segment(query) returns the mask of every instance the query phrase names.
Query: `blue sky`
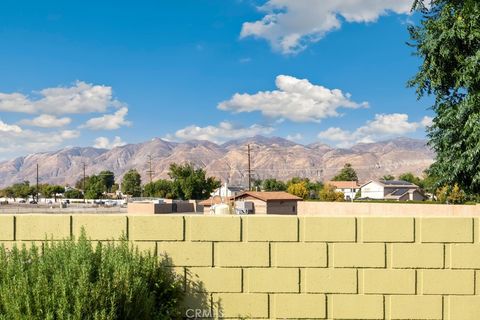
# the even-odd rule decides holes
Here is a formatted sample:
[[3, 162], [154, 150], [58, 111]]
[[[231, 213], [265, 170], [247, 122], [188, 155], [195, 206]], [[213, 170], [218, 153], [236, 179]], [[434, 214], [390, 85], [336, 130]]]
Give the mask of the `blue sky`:
[[126, 1], [24, 1], [4, 0], [0, 4], [0, 134], [5, 142], [0, 148], [0, 159], [32, 152], [54, 150], [64, 146], [93, 146], [109, 148], [126, 143], [134, 143], [160, 137], [178, 141], [199, 138], [217, 142], [259, 134], [287, 137], [301, 143], [324, 142], [334, 145], [347, 146], [360, 142], [376, 141], [396, 136], [425, 137], [425, 128], [430, 122], [429, 100], [417, 101], [414, 90], [406, 88], [406, 81], [414, 75], [420, 63], [406, 44], [408, 40], [407, 24], [416, 18], [408, 15], [411, 0], [385, 0], [379, 5], [377, 0], [354, 0], [347, 4], [340, 0], [254, 0]]

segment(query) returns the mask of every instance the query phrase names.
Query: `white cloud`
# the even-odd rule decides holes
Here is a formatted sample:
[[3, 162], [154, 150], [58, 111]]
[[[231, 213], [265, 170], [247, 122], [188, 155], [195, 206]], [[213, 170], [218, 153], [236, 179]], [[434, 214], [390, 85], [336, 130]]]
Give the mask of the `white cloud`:
[[126, 144], [119, 136], [115, 136], [115, 138], [111, 141], [106, 137], [99, 137], [95, 139], [94, 147], [96, 148], [107, 149], [111, 149], [116, 147], [123, 146]]
[[4, 133], [7, 132], [19, 133], [22, 132], [22, 128], [16, 125], [11, 125], [4, 122], [0, 120], [0, 132]]
[[301, 141], [303, 139], [303, 135], [299, 133], [295, 133], [297, 134], [287, 135], [286, 138], [287, 140], [294, 141], [294, 142]]
[[428, 116], [425, 116], [422, 120], [421, 122], [423, 126], [428, 127], [432, 126], [433, 122], [433, 118]]
[[29, 113], [32, 114], [38, 113], [57, 114], [74, 114], [98, 112], [105, 112], [110, 106], [119, 107], [123, 104], [113, 98], [112, 88], [108, 86], [89, 84], [78, 80], [73, 86], [69, 87], [47, 88], [33, 94], [39, 96], [35, 99], [20, 93], [0, 93], [0, 111], [9, 112]]
[[285, 0], [269, 0], [258, 9], [266, 15], [262, 19], [254, 22], [245, 22], [242, 27], [240, 37], [243, 38], [251, 36], [267, 40], [275, 50], [285, 54], [293, 54], [301, 51], [307, 47], [309, 43], [319, 42], [329, 31], [339, 29], [343, 21], [350, 23], [364, 23], [375, 22], [378, 18], [391, 12], [399, 14], [408, 14], [412, 6], [412, 0]]
[[71, 123], [71, 119], [67, 117], [60, 118], [52, 115], [44, 114], [32, 119], [25, 119], [20, 121], [20, 123], [26, 125], [39, 127], [46, 128], [62, 127], [67, 125]]
[[177, 131], [172, 136], [171, 134], [166, 136], [166, 140], [179, 140], [183, 141], [194, 140], [206, 140], [218, 143], [222, 143], [230, 140], [251, 137], [258, 135], [267, 135], [275, 131], [272, 127], [255, 124], [249, 127], [238, 127], [227, 121], [221, 123], [217, 126], [211, 126], [201, 127], [192, 125]]
[[358, 103], [351, 100], [349, 93], [344, 93], [338, 89], [329, 89], [318, 85], [314, 85], [305, 79], [299, 79], [290, 76], [280, 75], [276, 77], [276, 85], [279, 90], [269, 91], [262, 91], [255, 94], [242, 94], [236, 93], [230, 100], [222, 102], [217, 107], [222, 110], [236, 112], [247, 112], [260, 111], [264, 115], [268, 117], [283, 118], [298, 122], [318, 122], [322, 119], [329, 117], [336, 117], [340, 115], [337, 109], [342, 108], [354, 108], [369, 107], [367, 102]]
[[113, 114], [107, 114], [100, 117], [90, 119], [81, 127], [96, 130], [113, 130], [118, 129], [123, 126], [130, 126], [132, 122], [125, 120], [125, 118], [128, 112], [128, 107], [123, 107], [117, 111]]
[[345, 130], [337, 127], [333, 127], [319, 133], [318, 138], [334, 142], [340, 147], [347, 147], [357, 143], [369, 143], [396, 136], [400, 136], [409, 133], [414, 132], [421, 128], [425, 128], [430, 117], [424, 117], [420, 122], [409, 122], [409, 118], [407, 114], [393, 113], [395, 114], [377, 114], [373, 120], [367, 122], [364, 126], [360, 127], [353, 131]]
[[[17, 126], [11, 126], [13, 129], [6, 131], [0, 129], [2, 140], [2, 144], [0, 147], [0, 158], [4, 159], [10, 157], [20, 154], [27, 154], [37, 152], [45, 152], [61, 146], [68, 140], [74, 139], [80, 137], [80, 132], [75, 130], [52, 131], [48, 132], [29, 130], [24, 130]], [[3, 128], [3, 123], [0, 123], [0, 128]]]

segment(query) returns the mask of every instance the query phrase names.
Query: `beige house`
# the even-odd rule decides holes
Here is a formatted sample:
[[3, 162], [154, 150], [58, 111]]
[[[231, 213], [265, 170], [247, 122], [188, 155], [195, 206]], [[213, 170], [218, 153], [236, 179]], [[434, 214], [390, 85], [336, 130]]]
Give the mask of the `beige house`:
[[240, 194], [234, 198], [236, 205], [240, 202], [249, 202], [253, 203], [253, 214], [288, 214], [297, 215], [297, 205], [298, 201], [303, 201], [303, 199], [283, 191], [275, 192], [261, 192], [247, 191]]

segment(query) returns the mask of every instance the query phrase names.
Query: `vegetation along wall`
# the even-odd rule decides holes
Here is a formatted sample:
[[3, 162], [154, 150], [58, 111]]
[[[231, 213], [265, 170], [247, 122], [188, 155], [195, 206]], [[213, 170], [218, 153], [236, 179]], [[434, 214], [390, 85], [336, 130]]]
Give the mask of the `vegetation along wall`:
[[120, 237], [123, 231], [140, 249], [169, 254], [169, 264], [185, 278], [185, 288], [188, 297], [185, 303], [186, 316], [192, 318], [221, 317], [225, 318], [336, 319], [435, 319], [480, 320], [480, 241], [479, 218], [356, 217], [274, 216], [222, 217], [183, 215], [134, 216], [118, 215], [1, 215], [0, 220], [0, 241], [8, 247], [15, 243], [42, 241], [47, 237], [56, 240], [78, 235], [83, 225], [92, 240], [105, 240]]

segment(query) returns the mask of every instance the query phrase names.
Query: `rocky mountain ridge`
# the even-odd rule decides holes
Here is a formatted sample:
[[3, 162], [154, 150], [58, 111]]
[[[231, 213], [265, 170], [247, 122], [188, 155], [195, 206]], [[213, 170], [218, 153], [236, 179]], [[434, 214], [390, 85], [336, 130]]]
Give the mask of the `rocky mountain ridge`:
[[245, 185], [247, 181], [247, 144], [251, 145], [251, 159], [254, 178], [263, 179], [271, 177], [285, 180], [294, 176], [307, 177], [314, 180], [328, 180], [346, 163], [351, 163], [357, 172], [361, 181], [377, 178], [387, 174], [397, 175], [406, 172], [412, 172], [419, 175], [433, 162], [434, 153], [425, 145], [425, 141], [406, 138], [399, 138], [375, 143], [359, 144], [347, 149], [340, 149], [319, 143], [303, 145], [278, 137], [268, 137], [258, 136], [251, 138], [230, 141], [221, 145], [206, 141], [171, 142], [156, 138], [142, 143], [126, 145], [109, 150], [89, 147], [76, 147], [66, 148], [53, 152], [36, 153], [6, 161], [0, 163], [0, 187], [27, 180], [36, 181], [36, 164], [39, 164], [39, 182], [72, 185], [83, 176], [83, 165], [85, 164], [87, 175], [97, 173], [103, 170], [112, 170], [118, 179], [128, 170], [134, 168], [140, 172], [144, 182], [148, 182], [149, 157], [152, 156], [152, 165], [155, 179], [168, 177], [167, 173], [170, 163], [193, 162], [196, 166], [205, 168], [209, 174], [229, 183]]

